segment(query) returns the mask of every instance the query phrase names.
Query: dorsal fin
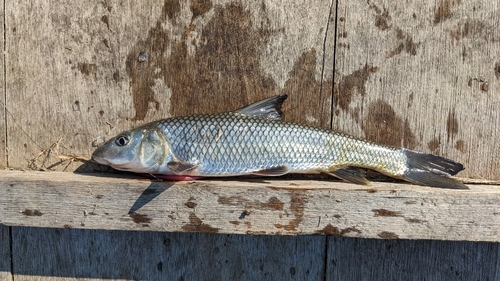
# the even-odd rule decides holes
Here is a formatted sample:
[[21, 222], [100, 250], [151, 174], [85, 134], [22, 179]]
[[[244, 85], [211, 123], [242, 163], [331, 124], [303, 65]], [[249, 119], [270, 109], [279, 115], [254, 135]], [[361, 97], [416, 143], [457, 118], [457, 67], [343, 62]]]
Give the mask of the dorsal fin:
[[286, 94], [282, 95], [279, 95], [264, 99], [246, 106], [235, 111], [242, 114], [255, 116], [267, 119], [277, 120], [281, 120], [283, 113], [281, 110], [281, 106], [288, 96]]

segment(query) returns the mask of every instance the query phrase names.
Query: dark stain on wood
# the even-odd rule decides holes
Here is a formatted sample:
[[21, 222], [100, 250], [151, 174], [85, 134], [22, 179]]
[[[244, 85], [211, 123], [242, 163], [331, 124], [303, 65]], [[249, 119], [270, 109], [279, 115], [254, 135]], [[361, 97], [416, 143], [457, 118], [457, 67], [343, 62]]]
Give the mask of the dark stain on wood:
[[209, 0], [193, 0], [191, 1], [190, 2], [190, 9], [193, 15], [192, 16], [193, 19], [208, 12], [212, 7], [213, 5], [211, 1]]
[[410, 201], [405, 201], [404, 204], [409, 205], [417, 204], [417, 202], [412, 200]]
[[496, 62], [496, 63], [494, 67], [494, 72], [497, 79], [500, 79], [500, 62]]
[[467, 37], [471, 34], [479, 35], [484, 33], [485, 25], [485, 24], [479, 21], [473, 21], [467, 20], [462, 23], [460, 23], [454, 28], [450, 31], [450, 36], [454, 41], [458, 42]]
[[266, 234], [266, 231], [252, 231], [248, 230], [246, 233], [246, 234], [251, 235], [259, 235]]
[[110, 29], [109, 22], [109, 17], [107, 15], [103, 15], [101, 18], [101, 21], [105, 24], [106, 24], [108, 30]]
[[290, 210], [295, 217], [294, 219], [290, 220], [288, 224], [287, 225], [283, 225], [283, 228], [288, 231], [296, 231], [298, 226], [302, 222], [303, 218], [305, 205], [307, 202], [304, 192], [295, 191], [291, 191], [293, 192], [290, 192], [291, 197], [290, 204]]
[[[289, 74], [289, 78], [285, 83], [283, 93], [301, 93], [299, 101], [295, 95], [290, 95], [289, 100], [282, 106], [285, 113], [285, 117], [286, 121], [305, 123], [317, 126], [326, 127], [330, 127], [331, 104], [326, 104], [326, 102], [331, 96], [333, 84], [333, 78], [321, 82], [316, 80], [316, 67], [317, 55], [314, 49], [304, 53], [298, 58]], [[306, 116], [317, 120], [313, 122], [306, 120]], [[306, 97], [315, 97], [313, 98], [304, 98]]]
[[345, 236], [343, 235], [353, 232], [360, 233], [362, 232], [354, 227], [351, 227], [343, 229], [339, 229], [338, 227], [335, 227], [330, 224], [328, 224], [321, 230], [316, 231], [316, 233], [321, 234], [323, 234], [333, 236]]
[[112, 10], [112, 7], [110, 3], [109, 4], [109, 0], [104, 0], [106, 1], [101, 1], [101, 5], [109, 12], [113, 11]]
[[372, 209], [372, 212], [375, 212], [374, 217], [402, 217], [401, 212], [397, 211], [392, 211], [384, 209]]
[[350, 74], [341, 78], [338, 84], [336, 83], [334, 86], [334, 101], [335, 105], [347, 113], [349, 110], [349, 106], [354, 95], [357, 94], [364, 96], [366, 92], [365, 84], [371, 74], [378, 71], [378, 67], [371, 67], [366, 64], [362, 69], [357, 70]]
[[435, 154], [439, 149], [441, 144], [440, 138], [435, 138], [428, 142], [427, 146], [430, 150], [431, 152]]
[[166, 73], [175, 68], [176, 74], [165, 76], [166, 83], [172, 90], [171, 104], [181, 105], [172, 108], [172, 115], [185, 115], [188, 108], [191, 113], [210, 113], [236, 109], [250, 102], [246, 97], [253, 96], [257, 99], [266, 97], [276, 94], [276, 85], [272, 77], [264, 73], [260, 67], [259, 54], [260, 45], [267, 40], [274, 31], [254, 28], [251, 19], [250, 12], [245, 10], [241, 5], [231, 4], [224, 7], [220, 6], [214, 7], [214, 16], [205, 26], [195, 53], [188, 53], [188, 45], [192, 44], [189, 34], [185, 34], [180, 42], [176, 42], [172, 47], [172, 52], [166, 63]]
[[163, 9], [162, 10], [162, 17], [164, 18], [173, 19], [177, 17], [180, 12], [181, 8], [181, 5], [179, 0], [165, 0]]
[[338, 219], [342, 217], [342, 216], [338, 214], [335, 214], [332, 216]]
[[284, 203], [274, 196], [269, 198], [267, 202], [262, 202], [255, 200], [256, 201], [251, 201], [241, 196], [220, 196], [218, 199], [218, 203], [226, 205], [235, 206], [242, 206], [246, 209], [268, 210], [275, 211], [281, 211], [284, 207]]
[[390, 28], [391, 28], [391, 24], [389, 23], [392, 19], [388, 12], [388, 11], [384, 6], [383, 8], [383, 12], [379, 7], [372, 3], [371, 4], [369, 0], [367, 1], [371, 9], [375, 10], [375, 26], [381, 30], [386, 30]]
[[198, 204], [192, 201], [195, 201], [195, 198], [191, 196], [188, 200], [189, 201], [185, 203], [185, 207], [186, 205], [189, 209], [190, 208], [194, 209], [197, 205]]
[[[313, 50], [303, 53], [295, 64], [283, 89], [278, 89], [276, 83], [271, 76], [265, 73], [260, 65], [261, 46], [275, 34], [284, 32], [284, 30], [269, 30], [254, 26], [250, 12], [238, 4], [214, 6], [210, 1], [198, 0], [191, 3], [190, 9], [195, 17], [212, 10], [214, 16], [203, 28], [201, 35], [198, 39], [193, 39], [192, 33], [195, 25], [187, 26], [180, 40], [174, 41], [169, 38], [169, 31], [162, 28], [164, 21], [174, 21], [179, 9], [178, 1], [166, 1], [163, 15], [149, 31], [146, 39], [138, 41], [127, 56], [126, 67], [129, 78], [135, 113], [133, 121], [144, 120], [152, 103], [159, 110], [159, 104], [152, 87], [161, 79], [172, 92], [170, 99], [170, 114], [174, 116], [203, 113], [212, 113], [236, 109], [256, 100], [274, 95], [279, 91], [291, 93], [298, 92], [304, 97], [313, 95], [317, 98], [307, 100], [308, 104], [304, 104], [304, 100], [294, 101], [293, 94], [285, 107], [295, 108], [285, 115], [288, 121], [305, 121], [305, 114], [319, 120], [319, 125], [326, 126], [330, 124], [330, 104], [326, 104], [332, 90], [333, 79], [326, 81], [316, 81], [316, 52]], [[140, 63], [137, 58], [140, 52], [146, 53], [150, 59]]]
[[189, 218], [190, 222], [184, 225], [181, 229], [186, 232], [194, 232], [211, 233], [215, 233], [220, 232], [218, 228], [211, 227], [211, 226], [204, 223], [201, 219], [197, 217], [195, 213], [190, 213]]
[[144, 214], [140, 214], [135, 212], [129, 215], [133, 220], [136, 224], [146, 224], [151, 222], [151, 218]]
[[27, 216], [41, 216], [44, 214], [38, 210], [25, 209], [22, 213], [23, 214]]
[[463, 140], [460, 140], [456, 141], [456, 142], [454, 147], [462, 153], [466, 153], [467, 151], [465, 147], [465, 142]]
[[386, 52], [386, 58], [391, 58], [397, 55], [398, 55], [404, 51], [409, 54], [415, 56], [417, 52], [417, 49], [420, 45], [420, 43], [415, 43], [412, 36], [408, 34], [405, 34], [401, 29], [397, 28], [396, 31], [396, 35], [400, 43], [395, 49]]
[[419, 219], [411, 218], [405, 218], [405, 222], [406, 221], [410, 223], [422, 223], [426, 221], [424, 221]]
[[388, 239], [399, 239], [399, 236], [393, 232], [384, 231], [377, 234], [377, 236], [381, 237], [379, 238]]
[[461, 0], [441, 0], [437, 9], [435, 13], [433, 22], [435, 26], [436, 25], [448, 19], [452, 16], [452, 10], [457, 6], [461, 4]]
[[[78, 63], [76, 67], [81, 73], [87, 76], [94, 75], [95, 77], [97, 72], [97, 68], [96, 64], [84, 63]], [[71, 67], [74, 69], [75, 67]]]
[[63, 225], [64, 228], [72, 228], [72, 226], [68, 224]]
[[238, 225], [241, 223], [238, 221], [228, 221], [232, 224], [234, 225]]
[[394, 146], [402, 146], [413, 150], [417, 144], [416, 138], [409, 126], [408, 120], [403, 121], [396, 113], [392, 107], [384, 101], [378, 100], [369, 104], [368, 112], [362, 125], [362, 128], [365, 134], [365, 139], [382, 144]]
[[458, 121], [456, 117], [455, 111], [454, 109], [449, 112], [446, 125], [447, 133], [447, 139], [449, 142], [451, 138], [452, 141], [457, 134], [459, 129], [459, 125]]
[[194, 202], [189, 201], [184, 204], [189, 208], [194, 208], [198, 205]]

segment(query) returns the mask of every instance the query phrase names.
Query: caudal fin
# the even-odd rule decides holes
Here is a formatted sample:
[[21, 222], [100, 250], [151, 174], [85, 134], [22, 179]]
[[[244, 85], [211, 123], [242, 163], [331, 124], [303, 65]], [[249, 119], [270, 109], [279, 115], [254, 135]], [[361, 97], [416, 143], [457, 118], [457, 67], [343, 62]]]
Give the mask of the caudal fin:
[[464, 169], [463, 165], [452, 160], [432, 154], [427, 154], [411, 150], [403, 149], [403, 150], [407, 157], [407, 164], [408, 170], [403, 177], [404, 180], [417, 184], [441, 188], [460, 189], [469, 189], [467, 186], [449, 177], [456, 174]]

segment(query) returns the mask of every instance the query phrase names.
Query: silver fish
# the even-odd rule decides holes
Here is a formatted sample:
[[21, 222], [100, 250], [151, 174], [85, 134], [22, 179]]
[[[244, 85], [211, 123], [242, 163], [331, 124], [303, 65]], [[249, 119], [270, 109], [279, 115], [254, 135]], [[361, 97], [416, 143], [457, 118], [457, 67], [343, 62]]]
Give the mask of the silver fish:
[[360, 184], [368, 184], [363, 168], [371, 169], [392, 177], [422, 185], [445, 188], [468, 189], [465, 185], [449, 177], [464, 169], [462, 164], [433, 154], [427, 154], [406, 149], [381, 145], [327, 129], [281, 121], [282, 114], [281, 105], [288, 96], [280, 95], [259, 101], [235, 111], [216, 114], [197, 115], [169, 118], [149, 123], [128, 131], [123, 132], [95, 150], [92, 156], [93, 160], [101, 164], [108, 165], [118, 170], [158, 175], [171, 179], [249, 175], [270, 176], [278, 176], [290, 173], [325, 173], [349, 182]]

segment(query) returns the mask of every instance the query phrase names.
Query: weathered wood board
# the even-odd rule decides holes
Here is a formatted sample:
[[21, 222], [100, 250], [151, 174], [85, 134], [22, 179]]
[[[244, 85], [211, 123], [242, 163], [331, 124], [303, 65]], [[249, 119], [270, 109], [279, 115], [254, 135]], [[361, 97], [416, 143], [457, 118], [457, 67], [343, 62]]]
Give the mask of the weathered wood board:
[[175, 115], [231, 110], [270, 95], [285, 93], [291, 95], [284, 107], [286, 119], [336, 129], [383, 143], [404, 146], [453, 158], [465, 164], [466, 169], [460, 176], [499, 180], [500, 148], [500, 101], [496, 96], [500, 79], [500, 62], [494, 59], [499, 51], [500, 31], [497, 27], [500, 10], [497, 2], [425, 1], [411, 6], [385, 1], [316, 1], [313, 6], [307, 1], [282, 2], [214, 1], [179, 2], [174, 0], [133, 3], [116, 1], [72, 3], [54, 0], [41, 3], [6, 2], [6, 83], [8, 108], [20, 126], [8, 122], [9, 167], [74, 171], [79, 165], [57, 157], [70, 154], [88, 157], [93, 150], [92, 143], [144, 122]]
[[326, 236], [296, 236], [236, 235], [140, 231], [122, 231], [13, 227], [13, 243], [15, 280], [36, 280], [53, 281], [78, 279], [87, 280], [179, 280], [324, 280], [352, 280], [496, 280], [500, 279], [499, 243], [456, 241], [358, 239]]
[[499, 259], [500, 249], [500, 243], [490, 243], [414, 240], [390, 240], [356, 239], [336, 237], [328, 237], [328, 250], [326, 280], [500, 280], [500, 263]]
[[[0, 169], [4, 169], [7, 165], [6, 150], [6, 124], [5, 105], [6, 101], [5, 88], [5, 53], [2, 53], [0, 56], [0, 110]], [[0, 45], [3, 51], [5, 51], [4, 38], [5, 40], [4, 31], [4, 25], [5, 24], [0, 24]], [[2, 23], [4, 22], [4, 0], [0, 0], [0, 17]]]
[[313, 6], [307, 1], [285, 3], [241, 1], [197, 1], [185, 2], [168, 0], [164, 1], [131, 2], [115, 1], [98, 2], [88, 1], [73, 3], [62, 1], [7, 3], [7, 51], [9, 59], [7, 69], [7, 94], [11, 111], [27, 133], [14, 126], [9, 126], [8, 136], [11, 141], [8, 151], [11, 160], [9, 166], [15, 168], [42, 168], [74, 170], [78, 165], [63, 162], [56, 156], [69, 154], [89, 156], [94, 149], [91, 145], [94, 140], [114, 135], [127, 128], [149, 121], [175, 115], [232, 110], [255, 100], [283, 92], [290, 93], [290, 102], [286, 106], [289, 120], [306, 120], [317, 125], [330, 126], [330, 120], [333, 67], [334, 6], [331, 1], [317, 1]]
[[209, 180], [190, 182], [156, 182], [140, 178], [123, 178], [106, 175], [84, 175], [59, 172], [34, 172], [2, 171], [0, 175], [0, 223], [13, 226], [23, 226], [120, 230], [146, 230], [155, 231], [282, 235], [317, 234], [366, 238], [459, 240], [476, 241], [500, 241], [500, 190], [498, 186], [470, 185], [471, 190], [449, 190], [394, 183], [374, 183], [369, 187], [325, 180], [293, 180], [255, 179]]
[[[14, 264], [24, 265], [14, 272], [14, 280], [38, 280], [39, 276], [45, 276], [44, 281], [61, 280], [68, 278], [88, 278], [128, 280], [259, 280], [321, 280], [325, 271], [326, 237], [305, 236], [291, 237], [211, 234], [122, 231], [115, 231], [13, 227], [13, 240]], [[33, 258], [26, 259], [27, 255]]]
[[11, 242], [9, 230], [10, 227], [0, 224], [0, 280], [10, 281], [12, 280], [11, 267]]
[[500, 100], [497, 95], [500, 90], [500, 32], [498, 25], [500, 6], [498, 1], [456, 1], [452, 0], [424, 1], [403, 4], [396, 1], [355, 0], [351, 1], [339, 1], [337, 29], [334, 99], [335, 106], [333, 127], [379, 142], [439, 154], [456, 160], [464, 164], [467, 169], [460, 176], [491, 179], [500, 179], [500, 139]]

